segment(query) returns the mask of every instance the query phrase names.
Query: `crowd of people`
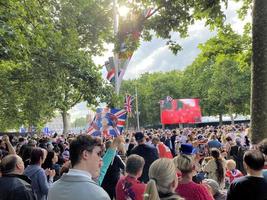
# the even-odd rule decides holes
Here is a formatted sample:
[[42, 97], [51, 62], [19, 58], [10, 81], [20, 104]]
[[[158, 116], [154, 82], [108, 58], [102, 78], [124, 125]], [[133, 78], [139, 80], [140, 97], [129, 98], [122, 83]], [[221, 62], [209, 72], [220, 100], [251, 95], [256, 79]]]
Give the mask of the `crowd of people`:
[[108, 138], [93, 137], [87, 134], [77, 134], [59, 135], [55, 133], [51, 136], [34, 134], [24, 137], [20, 136], [4, 135], [0, 140], [0, 200], [69, 200], [76, 199], [83, 200], [87, 199], [96, 200], [114, 199], [119, 200], [231, 200], [267, 200], [267, 138], [262, 140], [259, 144], [251, 144], [248, 124], [237, 125], [209, 126], [198, 128], [178, 128], [170, 130], [154, 129], [143, 130], [139, 132], [127, 131], [115, 138]]

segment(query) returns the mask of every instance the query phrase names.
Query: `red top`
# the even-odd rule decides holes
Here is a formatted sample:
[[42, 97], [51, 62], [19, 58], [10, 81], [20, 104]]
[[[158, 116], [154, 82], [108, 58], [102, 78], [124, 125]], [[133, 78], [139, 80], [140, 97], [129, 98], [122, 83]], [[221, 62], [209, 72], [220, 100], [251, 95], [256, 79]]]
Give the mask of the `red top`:
[[125, 200], [129, 199], [138, 200], [143, 200], [144, 198], [143, 196], [146, 188], [146, 184], [142, 183], [138, 180], [132, 177], [128, 176], [123, 176], [125, 177], [120, 178], [116, 186], [116, 200]]
[[159, 155], [160, 158], [168, 158], [172, 159], [173, 157], [171, 152], [169, 148], [170, 147], [168, 147], [164, 144], [161, 142], [159, 142], [156, 147], [157, 147], [157, 148]]
[[179, 183], [177, 188], [176, 189], [176, 193], [187, 200], [214, 200], [212, 196], [204, 185], [198, 184], [191, 181], [191, 182], [183, 184], [184, 183]]
[[242, 172], [241, 172], [237, 169], [235, 169], [231, 171], [229, 170], [226, 171], [226, 178], [229, 178], [230, 179], [230, 183], [233, 183], [231, 182], [235, 179], [243, 176]]

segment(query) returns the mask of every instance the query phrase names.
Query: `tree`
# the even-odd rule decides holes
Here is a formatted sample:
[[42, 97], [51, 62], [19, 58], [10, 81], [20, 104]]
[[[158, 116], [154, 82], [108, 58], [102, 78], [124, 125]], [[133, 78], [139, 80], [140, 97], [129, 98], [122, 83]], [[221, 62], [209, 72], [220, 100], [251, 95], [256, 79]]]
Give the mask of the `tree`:
[[[0, 125], [2, 130], [9, 128], [17, 127], [22, 124], [40, 126], [50, 118], [52, 117], [55, 110], [60, 110], [64, 119], [68, 110], [77, 103], [83, 100], [87, 100], [88, 104], [97, 104], [106, 93], [107, 87], [101, 77], [100, 68], [93, 63], [92, 57], [101, 53], [103, 49], [103, 43], [108, 42], [112, 40], [112, 15], [110, 2], [105, 0], [101, 1], [70, 0], [64, 1], [48, 0], [50, 1], [39, 1], [33, 0], [21, 2], [17, 1], [3, 0], [0, 7], [1, 16], [1, 44], [0, 48], [1, 62], [0, 64], [1, 68], [0, 77], [4, 87], [0, 89], [0, 93], [3, 107], [0, 110]], [[66, 119], [64, 121], [64, 132], [67, 132]], [[14, 119], [7, 123], [10, 118]]]
[[253, 143], [257, 143], [262, 139], [267, 137], [267, 16], [267, 2], [263, 0], [254, 0], [253, 13], [253, 20], [252, 37], [253, 41], [252, 70], [252, 79], [251, 114], [252, 139]]
[[219, 115], [222, 121], [222, 114], [227, 114], [238, 113], [247, 114], [249, 110], [250, 82], [250, 65], [251, 49], [250, 26], [246, 24], [244, 35], [237, 35], [231, 28], [230, 26], [226, 26], [219, 30], [217, 35], [208, 40], [206, 43], [199, 45], [201, 52], [191, 65], [186, 68], [183, 77], [183, 93], [192, 97], [199, 97], [201, 100], [201, 105], [204, 115]]

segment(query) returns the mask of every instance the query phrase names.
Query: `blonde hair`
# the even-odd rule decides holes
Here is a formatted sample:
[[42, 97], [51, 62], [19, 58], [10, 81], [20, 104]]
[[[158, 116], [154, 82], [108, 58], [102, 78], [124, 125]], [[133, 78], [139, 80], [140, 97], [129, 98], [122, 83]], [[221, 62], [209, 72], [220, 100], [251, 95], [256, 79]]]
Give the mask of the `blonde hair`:
[[[144, 200], [159, 200], [160, 198], [158, 192], [159, 194], [159, 192], [164, 194], [171, 193], [173, 188], [172, 189], [171, 185], [174, 181], [178, 181], [176, 174], [176, 168], [172, 160], [167, 158], [162, 158], [153, 162], [149, 169], [149, 176], [150, 180], [147, 184], [146, 190], [144, 196]], [[178, 195], [176, 199], [180, 199]]]
[[236, 168], [236, 162], [234, 160], [230, 159], [231, 160], [227, 160], [226, 163], [226, 167], [228, 170], [232, 170]]
[[176, 156], [173, 160], [173, 161], [176, 167], [177, 168], [183, 173], [185, 174], [188, 173], [192, 172], [193, 168], [193, 163], [192, 158], [186, 155], [180, 154], [182, 155]]

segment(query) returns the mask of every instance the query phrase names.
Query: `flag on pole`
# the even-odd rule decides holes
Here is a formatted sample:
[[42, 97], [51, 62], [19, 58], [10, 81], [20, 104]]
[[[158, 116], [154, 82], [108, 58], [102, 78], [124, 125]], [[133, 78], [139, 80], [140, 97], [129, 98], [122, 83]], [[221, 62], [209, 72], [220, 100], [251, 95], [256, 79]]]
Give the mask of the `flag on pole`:
[[121, 22], [119, 24], [119, 29], [117, 37], [119, 42], [118, 47], [118, 69], [120, 74], [118, 76], [118, 86], [120, 87], [123, 77], [133, 55], [133, 53], [135, 49], [133, 49], [131, 43], [135, 43], [139, 41], [145, 20], [152, 14], [152, 9], [145, 9], [144, 11], [140, 12], [135, 12], [131, 13], [131, 14], [127, 20], [120, 18]]
[[134, 98], [135, 97], [131, 97], [133, 96], [127, 94], [125, 97], [124, 105], [124, 109], [129, 113], [133, 112], [132, 111], [132, 105]]
[[109, 59], [106, 63], [105, 61], [105, 65], [107, 72], [108, 72], [106, 77], [109, 82], [113, 85], [115, 85], [115, 68], [114, 61], [113, 57], [109, 57]]

